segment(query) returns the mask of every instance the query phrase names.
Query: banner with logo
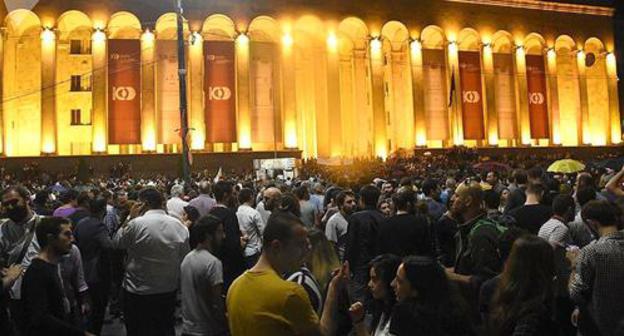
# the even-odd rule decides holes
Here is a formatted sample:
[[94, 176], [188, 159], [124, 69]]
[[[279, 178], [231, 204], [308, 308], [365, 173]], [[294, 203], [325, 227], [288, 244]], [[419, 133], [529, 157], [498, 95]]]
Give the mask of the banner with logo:
[[141, 144], [141, 121], [140, 117], [141, 111], [140, 97], [141, 87], [141, 49], [139, 40], [130, 40], [110, 39], [108, 43], [108, 134], [109, 144]]
[[424, 88], [425, 120], [428, 140], [445, 140], [449, 138], [448, 111], [447, 104], [446, 81], [446, 67], [445, 54], [443, 50], [431, 49], [423, 49], [423, 68]]
[[236, 122], [236, 115], [235, 48], [233, 41], [204, 41], [204, 77], [205, 107], [206, 141], [210, 143], [231, 143], [237, 141]]
[[543, 56], [539, 55], [526, 55], [526, 62], [528, 94], [529, 110], [531, 137], [535, 139], [544, 138], [549, 138], [549, 125], [546, 86], [546, 74]]
[[276, 69], [273, 61], [278, 59], [274, 43], [260, 42], [251, 42], [250, 47], [251, 97], [251, 131], [253, 143], [272, 143], [277, 140], [276, 129], [280, 129], [276, 123], [276, 106], [274, 93], [278, 91], [274, 88], [276, 82], [275, 79]]
[[511, 54], [503, 54], [495, 53], [493, 55], [495, 90], [495, 102], [498, 121], [498, 135], [500, 139], [512, 139], [516, 138], [517, 133], [515, 88], [514, 79], [513, 59]]
[[481, 78], [480, 53], [476, 52], [461, 51], [459, 54], [459, 68], [463, 114], [462, 118], [464, 139], [473, 140], [479, 140], [484, 139], [483, 99]]
[[156, 40], [156, 87], [157, 107], [158, 143], [163, 144], [180, 144], [181, 140], [179, 131], [181, 126], [180, 122], [178, 65], [177, 50], [177, 41], [173, 40]]

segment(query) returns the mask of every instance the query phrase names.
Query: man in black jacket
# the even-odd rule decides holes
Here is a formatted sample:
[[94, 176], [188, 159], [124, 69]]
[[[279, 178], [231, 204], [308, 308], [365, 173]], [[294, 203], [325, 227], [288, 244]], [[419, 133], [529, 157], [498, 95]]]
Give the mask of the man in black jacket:
[[245, 264], [241, 242], [241, 233], [235, 211], [233, 209], [235, 206], [235, 199], [233, 186], [230, 182], [220, 181], [213, 186], [213, 190], [217, 205], [210, 210], [210, 214], [220, 219], [223, 223], [225, 234], [225, 239], [220, 249], [216, 255], [223, 264], [223, 273], [224, 289], [226, 291], [235, 279], [245, 271]]
[[424, 215], [415, 215], [410, 213], [411, 208], [415, 198], [414, 192], [410, 190], [405, 190], [393, 195], [392, 199], [397, 211], [395, 215], [387, 219], [381, 226], [379, 230], [378, 250], [378, 254], [385, 254], [389, 253], [401, 257], [405, 257], [410, 255], [433, 256], [433, 250], [431, 240], [431, 236], [427, 219]]
[[107, 200], [104, 198], [98, 198], [90, 202], [90, 215], [78, 222], [74, 229], [74, 235], [76, 240], [76, 244], [80, 250], [84, 267], [85, 279], [89, 288], [89, 291], [92, 302], [92, 308], [88, 320], [87, 330], [95, 334], [100, 334], [108, 301], [111, 284], [111, 278], [112, 270], [111, 261], [112, 243], [108, 233], [108, 229], [102, 220], [106, 214]]
[[366, 297], [369, 276], [368, 264], [377, 254], [377, 243], [379, 226], [384, 221], [384, 217], [376, 208], [378, 200], [380, 196], [380, 190], [376, 187], [372, 185], [367, 185], [360, 190], [360, 196], [359, 205], [362, 210], [355, 213], [350, 216], [346, 239], [345, 260], [349, 261], [353, 276], [350, 282], [351, 294], [354, 300], [359, 300], [363, 303]]

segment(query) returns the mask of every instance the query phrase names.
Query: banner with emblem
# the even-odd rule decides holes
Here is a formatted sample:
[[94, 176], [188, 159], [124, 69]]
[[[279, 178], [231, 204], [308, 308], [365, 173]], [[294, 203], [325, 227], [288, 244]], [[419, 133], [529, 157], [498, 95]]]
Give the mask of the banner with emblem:
[[432, 140], [445, 140], [449, 138], [448, 111], [447, 104], [446, 75], [446, 63], [444, 50], [430, 49], [423, 49], [422, 53], [423, 61], [424, 92], [425, 114], [427, 134], [427, 139]]
[[236, 111], [235, 52], [234, 41], [204, 41], [204, 76], [205, 110], [206, 141], [210, 143], [232, 143], [237, 141], [236, 122]]
[[179, 77], [178, 73], [177, 40], [156, 40], [156, 85], [157, 109], [156, 109], [158, 132], [158, 143], [163, 144], [180, 144], [181, 140], [179, 131], [181, 126], [180, 119]]
[[549, 125], [546, 89], [546, 74], [543, 56], [539, 55], [526, 55], [526, 62], [528, 95], [531, 138], [537, 139], [542, 138], [549, 138]]
[[498, 133], [500, 139], [515, 139], [517, 135], [516, 100], [515, 95], [515, 82], [513, 61], [512, 54], [493, 53], [494, 77], [495, 103], [498, 120]]
[[463, 110], [462, 121], [463, 127], [464, 139], [471, 140], [480, 140], [484, 139], [483, 99], [481, 77], [480, 54], [479, 52], [460, 51], [459, 54], [459, 68], [462, 106]]
[[109, 144], [141, 144], [141, 106], [140, 102], [141, 82], [141, 51], [140, 40], [132, 40], [110, 39], [108, 43], [108, 132]]
[[279, 104], [274, 104], [280, 98], [275, 96], [279, 91], [275, 84], [279, 83], [277, 68], [273, 60], [279, 59], [274, 43], [253, 41], [250, 45], [251, 109], [251, 131], [253, 143], [272, 143], [280, 138], [276, 131], [281, 129], [280, 120], [276, 116], [280, 115], [279, 110]]

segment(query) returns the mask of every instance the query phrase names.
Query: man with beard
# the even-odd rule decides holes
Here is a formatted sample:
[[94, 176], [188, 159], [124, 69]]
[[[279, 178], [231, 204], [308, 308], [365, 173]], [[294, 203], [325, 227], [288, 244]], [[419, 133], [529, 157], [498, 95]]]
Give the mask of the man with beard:
[[23, 278], [22, 289], [23, 309], [22, 329], [25, 335], [92, 335], [81, 330], [67, 322], [68, 313], [67, 308], [67, 299], [64, 294], [62, 282], [59, 276], [59, 262], [62, 256], [66, 255], [71, 251], [73, 238], [71, 228], [71, 224], [67, 219], [56, 217], [49, 217], [41, 219], [35, 230], [37, 238], [41, 248], [39, 255], [33, 259]]
[[346, 238], [348, 227], [348, 218], [353, 213], [356, 208], [355, 196], [353, 192], [349, 191], [342, 191], [336, 198], [339, 211], [330, 218], [325, 229], [325, 233], [328, 240], [334, 244], [336, 250], [340, 260], [343, 260], [345, 254]]
[[359, 204], [361, 211], [356, 212], [350, 217], [348, 227], [345, 251], [345, 260], [349, 262], [353, 275], [350, 281], [350, 293], [355, 301], [365, 302], [368, 290], [369, 274], [369, 263], [377, 254], [377, 248], [378, 232], [381, 225], [385, 219], [382, 213], [377, 210], [377, 202], [380, 196], [380, 191], [375, 185], [366, 185], [360, 191], [360, 195]]
[[234, 210], [236, 207], [236, 200], [232, 183], [225, 181], [218, 181], [213, 188], [214, 194], [217, 204], [210, 210], [210, 214], [218, 218], [222, 221], [225, 233], [225, 239], [221, 247], [216, 254], [220, 259], [223, 265], [224, 288], [227, 290], [232, 282], [245, 270], [245, 264], [242, 247], [243, 243], [241, 239], [242, 235], [240, 229], [237, 216]]
[[222, 263], [214, 255], [221, 245], [225, 237], [223, 223], [216, 217], [210, 215], [202, 217], [190, 230], [191, 241], [197, 242], [192, 251], [186, 255], [181, 265], [181, 282], [182, 316], [183, 322], [182, 331], [183, 335], [227, 335], [227, 323], [225, 315], [225, 307], [223, 297], [223, 270]]
[[451, 211], [460, 224], [456, 238], [456, 258], [455, 267], [446, 269], [448, 278], [458, 283], [465, 297], [472, 307], [476, 307], [478, 290], [483, 282], [497, 275], [501, 269], [501, 262], [497, 251], [498, 243], [498, 237], [507, 229], [501, 225], [487, 218], [483, 206], [483, 192], [479, 186], [469, 186], [458, 191], [452, 206]]
[[[1, 268], [5, 268], [15, 264], [21, 264], [33, 240], [35, 233], [35, 228], [41, 219], [41, 217], [33, 212], [28, 204], [29, 194], [28, 190], [20, 186], [7, 188], [2, 195], [2, 213], [3, 217], [7, 218], [0, 226], [0, 264]], [[21, 319], [22, 313], [19, 289], [19, 285], [13, 287], [9, 304], [10, 311], [14, 322]]]
[[262, 218], [263, 223], [267, 223], [272, 211], [277, 208], [277, 206], [281, 197], [281, 192], [279, 188], [273, 187], [268, 187], [262, 194], [262, 200], [257, 204], [256, 209], [260, 214]]

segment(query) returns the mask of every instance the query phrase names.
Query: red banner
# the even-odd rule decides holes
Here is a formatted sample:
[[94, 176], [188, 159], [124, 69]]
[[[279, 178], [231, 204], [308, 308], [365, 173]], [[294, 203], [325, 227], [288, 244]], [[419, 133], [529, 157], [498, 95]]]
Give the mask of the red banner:
[[483, 99], [481, 77], [480, 56], [479, 52], [469, 52], [461, 51], [459, 55], [460, 78], [462, 106], [463, 110], [462, 121], [463, 125], [464, 139], [473, 140], [480, 140], [484, 139]]
[[546, 85], [546, 74], [543, 56], [539, 55], [526, 55], [526, 62], [529, 110], [531, 137], [535, 139], [544, 138], [549, 138], [549, 127]]
[[141, 106], [140, 102], [141, 86], [141, 48], [139, 40], [130, 40], [110, 39], [108, 43], [108, 132], [110, 144], [141, 144]]
[[205, 70], [204, 75], [206, 137], [206, 141], [210, 143], [231, 143], [237, 141], [236, 126], [236, 98], [235, 65], [235, 47], [233, 41], [204, 41]]

